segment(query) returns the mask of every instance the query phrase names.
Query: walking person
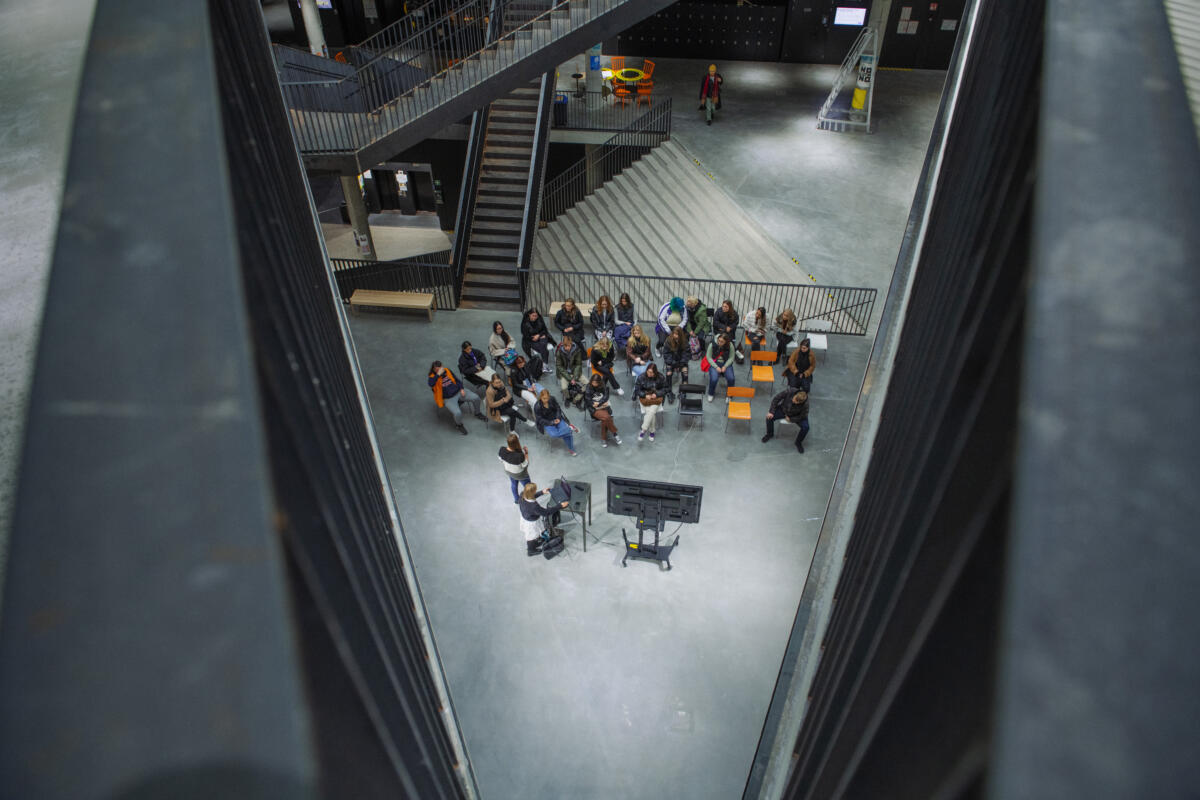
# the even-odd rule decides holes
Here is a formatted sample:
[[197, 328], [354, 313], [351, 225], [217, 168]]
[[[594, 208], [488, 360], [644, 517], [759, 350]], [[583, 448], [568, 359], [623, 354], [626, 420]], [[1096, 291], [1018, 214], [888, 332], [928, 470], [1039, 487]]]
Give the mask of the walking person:
[[617, 446], [621, 444], [617, 428], [613, 419], [608, 390], [601, 375], [597, 374], [591, 376], [584, 393], [585, 401], [585, 407], [591, 416], [600, 423], [602, 447], [608, 447], [607, 436], [611, 433]]
[[700, 92], [700, 109], [705, 111], [707, 124], [711, 126], [715, 112], [721, 108], [721, 87], [723, 83], [723, 78], [718, 72], [715, 64], [710, 64], [707, 73], [703, 76]]
[[[463, 424], [462, 408], [467, 405], [478, 419], [486, 419], [479, 409], [478, 397], [466, 390], [461, 381], [439, 361], [434, 361], [429, 369], [428, 384], [432, 390], [437, 408], [449, 407], [455, 422], [456, 427], [462, 435], [467, 435], [468, 431]], [[447, 405], [452, 399], [454, 402]]]
[[505, 445], [500, 448], [498, 456], [502, 464], [506, 476], [510, 481], [511, 488], [514, 504], [518, 504], [520, 499], [518, 485], [525, 486], [529, 484], [530, 480], [528, 472], [529, 458], [528, 448], [522, 445], [516, 433], [509, 433]]
[[804, 454], [803, 441], [810, 429], [808, 418], [809, 412], [809, 405], [808, 394], [803, 390], [798, 391], [788, 388], [776, 395], [772, 400], [770, 408], [766, 418], [766, 433], [762, 438], [762, 442], [766, 443], [773, 438], [775, 420], [785, 418], [800, 428], [794, 443], [798, 453]]

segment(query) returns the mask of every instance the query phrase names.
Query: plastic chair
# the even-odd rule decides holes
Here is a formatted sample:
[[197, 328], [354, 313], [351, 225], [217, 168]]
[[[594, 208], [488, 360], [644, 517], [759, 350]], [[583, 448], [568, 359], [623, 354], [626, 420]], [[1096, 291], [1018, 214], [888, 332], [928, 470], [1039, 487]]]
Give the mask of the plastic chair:
[[773, 365], [776, 363], [776, 355], [775, 351], [757, 350], [751, 352], [749, 358], [751, 383], [768, 382], [774, 385], [776, 377]]
[[684, 383], [680, 385], [678, 395], [678, 403], [677, 430], [681, 427], [682, 419], [685, 416], [699, 418], [703, 429], [703, 397], [706, 392], [706, 387], [699, 384]]
[[[725, 428], [726, 433], [730, 420], [752, 422], [750, 401], [755, 395], [756, 390], [752, 387], [744, 387], [734, 386], [727, 388], [727, 395], [731, 401], [726, 405], [727, 410]], [[743, 401], [733, 401], [734, 397], [746, 399]], [[752, 429], [752, 425], [748, 425], [748, 431]]]
[[626, 84], [614, 77], [612, 80], [613, 84], [613, 94], [616, 99], [620, 101], [622, 108], [628, 103], [631, 93]]
[[611, 59], [610, 69], [615, 73], [625, 69], [625, 56], [612, 56]]

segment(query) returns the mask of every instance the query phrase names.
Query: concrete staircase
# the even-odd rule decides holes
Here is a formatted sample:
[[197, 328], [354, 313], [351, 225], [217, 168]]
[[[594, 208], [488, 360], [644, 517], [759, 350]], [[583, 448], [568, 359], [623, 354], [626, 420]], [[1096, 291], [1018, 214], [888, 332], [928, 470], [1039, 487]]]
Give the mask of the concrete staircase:
[[707, 177], [688, 152], [675, 142], [668, 140], [538, 232], [532, 267], [546, 269], [773, 282], [798, 279], [801, 270], [730, 197]]
[[540, 79], [527, 86], [519, 88], [491, 104], [486, 127], [474, 215], [470, 229], [461, 300], [465, 307], [478, 307], [484, 304], [503, 304], [517, 308], [521, 302], [517, 270], [526, 193], [534, 156], [532, 149], [538, 118]]

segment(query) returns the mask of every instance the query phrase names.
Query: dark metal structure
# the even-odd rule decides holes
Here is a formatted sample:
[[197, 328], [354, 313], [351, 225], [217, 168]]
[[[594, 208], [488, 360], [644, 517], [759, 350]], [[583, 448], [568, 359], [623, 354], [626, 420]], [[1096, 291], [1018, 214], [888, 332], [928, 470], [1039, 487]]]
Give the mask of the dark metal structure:
[[[235, 1], [139, 2], [98, 4], [79, 99], [16, 508], [0, 652], [0, 795], [16, 798], [221, 797], [256, 798], [352, 797], [467, 798], [476, 792], [387, 483], [282, 100], [258, 7]], [[186, 214], [169, 186], [189, 187]]]
[[[1200, 244], [1200, 159], [1161, 5], [1141, 4], [1103, 12], [1077, 0], [978, 1], [958, 49], [856, 416], [745, 797], [750, 798], [1108, 798], [1193, 796], [1200, 777], [1195, 745], [1200, 707], [1195, 575], [1200, 565], [1200, 541], [1193, 535], [1200, 502], [1191, 487], [1200, 479], [1200, 433], [1188, 423], [1200, 378], [1197, 366]], [[1122, 30], [1114, 52], [1093, 46]]]

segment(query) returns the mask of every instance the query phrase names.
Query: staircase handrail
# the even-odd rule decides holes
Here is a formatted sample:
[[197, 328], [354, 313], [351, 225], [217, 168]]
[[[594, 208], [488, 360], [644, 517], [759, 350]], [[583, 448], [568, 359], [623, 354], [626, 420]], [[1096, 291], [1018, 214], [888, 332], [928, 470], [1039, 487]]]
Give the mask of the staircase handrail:
[[454, 239], [450, 262], [454, 271], [456, 301], [460, 301], [471, 234], [471, 227], [477, 200], [477, 186], [482, 165], [482, 160], [487, 127], [491, 108], [490, 104], [473, 113], [461, 183], [459, 198], [455, 220]]
[[[377, 40], [391, 36], [397, 30], [404, 27], [406, 23], [411, 23], [417, 18], [423, 18], [425, 11], [436, 4], [445, 4], [448, 0], [428, 0], [423, 5], [408, 11], [401, 17], [352, 47], [361, 51], [375, 50]], [[394, 45], [387, 45], [384, 50], [394, 49]]]
[[636, 161], [646, 152], [670, 138], [671, 122], [671, 99], [667, 97], [665, 102], [661, 102], [608, 139], [591, 153], [569, 167], [544, 186], [540, 216], [542, 222], [551, 222], [600, 186], [589, 187], [589, 174], [603, 173], [607, 180]]
[[[551, 113], [555, 96], [555, 79], [551, 72], [542, 75], [536, 125], [532, 143], [530, 168], [527, 182], [517, 263], [518, 270], [525, 270], [530, 266], [540, 214], [540, 203], [544, 188], [544, 176], [551, 126]], [[521, 285], [520, 296], [525, 297], [523, 276], [519, 271], [518, 276]]]

